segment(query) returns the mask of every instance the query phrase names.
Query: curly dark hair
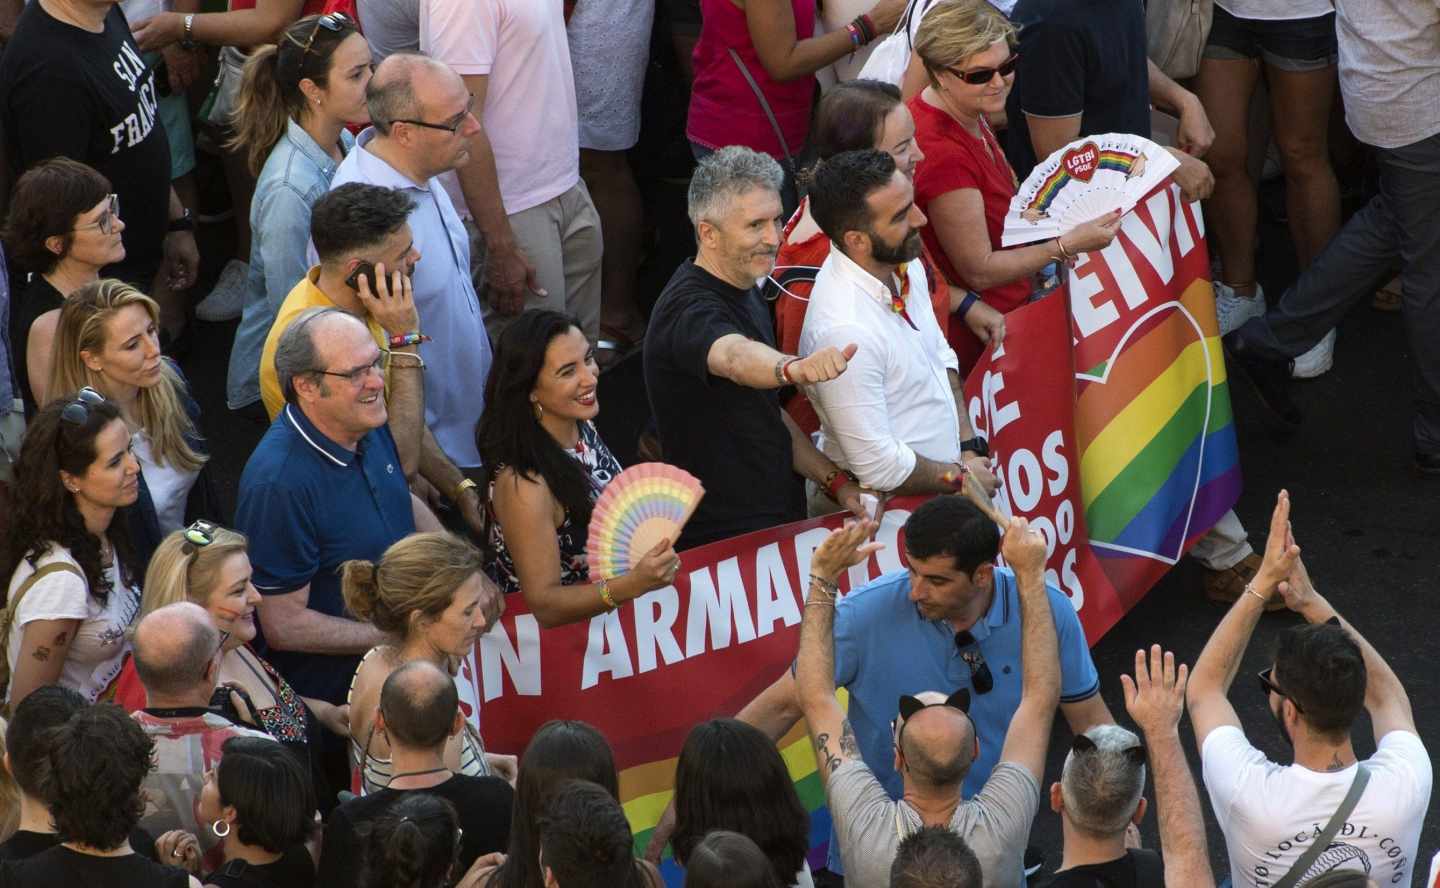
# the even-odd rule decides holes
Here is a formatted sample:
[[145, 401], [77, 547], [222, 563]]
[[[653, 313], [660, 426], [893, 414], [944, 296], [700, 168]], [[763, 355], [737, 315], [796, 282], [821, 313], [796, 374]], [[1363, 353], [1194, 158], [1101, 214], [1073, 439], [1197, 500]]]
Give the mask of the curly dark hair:
[[82, 709], [52, 733], [49, 754], [50, 778], [47, 795], [56, 830], [61, 840], [77, 842], [101, 850], [113, 850], [126, 842], [145, 810], [140, 788], [151, 767], [152, 741], [142, 728], [117, 705], [104, 703]]
[[343, 184], [319, 198], [311, 208], [311, 240], [322, 263], [327, 263], [367, 247], [373, 247], [398, 230], [407, 222], [410, 214], [415, 208], [415, 202], [407, 193], [398, 189], [355, 182]]
[[508, 467], [524, 478], [542, 478], [575, 527], [586, 527], [589, 523], [596, 491], [586, 470], [560, 446], [538, 421], [529, 397], [544, 366], [547, 348], [554, 339], [581, 325], [575, 318], [552, 310], [532, 309], [521, 313], [498, 338], [491, 371], [486, 382], [484, 409], [476, 430], [476, 443], [486, 470], [486, 489], [501, 467]]
[[[68, 158], [56, 157], [36, 164], [24, 173], [15, 185], [3, 233], [4, 245], [16, 267], [42, 274], [52, 271], [71, 247], [76, 217], [90, 210], [111, 193], [112, 185], [106, 177], [87, 165]], [[45, 247], [45, 240], [55, 236], [61, 237], [65, 245], [58, 256]]]
[[273, 853], [281, 853], [305, 841], [311, 833], [316, 805], [311, 782], [295, 753], [281, 744], [268, 739], [256, 737], [230, 737], [222, 746], [222, 755], [215, 774], [221, 804], [236, 807], [238, 840], [244, 844], [261, 847]]
[[455, 808], [449, 801], [430, 793], [416, 791], [404, 793], [378, 817], [358, 830], [364, 849], [364, 869], [360, 884], [364, 888], [432, 888], [450, 883], [460, 850], [459, 822]]
[[[62, 421], [61, 414], [73, 398], [59, 398], [42, 408], [30, 423], [15, 468], [10, 490], [11, 514], [0, 555], [0, 577], [7, 583], [23, 559], [34, 565], [54, 543], [67, 549], [84, 573], [91, 596], [103, 604], [108, 598], [101, 562], [101, 540], [88, 531], [72, 495], [60, 480], [60, 471], [83, 476], [97, 458], [96, 440], [101, 431], [121, 416], [117, 407], [109, 401], [87, 406], [86, 421], [81, 425]], [[138, 574], [126, 523], [117, 516], [107, 531], [126, 582]]]
[[556, 883], [568, 888], [613, 888], [632, 879], [640, 865], [634, 858], [633, 838], [629, 824], [618, 800], [606, 789], [585, 780], [568, 780], [555, 788], [539, 822], [541, 845], [541, 864], [550, 870]]
[[797, 794], [785, 764], [773, 742], [756, 728], [735, 719], [724, 718], [704, 722], [691, 730], [677, 762], [674, 798], [676, 825], [671, 841], [677, 861], [684, 865], [696, 845], [712, 830], [729, 830], [747, 836], [763, 850], [782, 886], [792, 884], [803, 864], [809, 844], [809, 816]]

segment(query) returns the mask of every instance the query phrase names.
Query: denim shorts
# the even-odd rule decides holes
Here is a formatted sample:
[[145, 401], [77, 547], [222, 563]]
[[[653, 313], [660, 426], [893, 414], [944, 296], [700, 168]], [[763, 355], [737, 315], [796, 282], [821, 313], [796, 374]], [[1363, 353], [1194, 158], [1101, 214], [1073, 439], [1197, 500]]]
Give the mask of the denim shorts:
[[1240, 60], [1261, 59], [1267, 64], [1281, 71], [1304, 72], [1319, 70], [1336, 64], [1338, 55], [1334, 13], [1312, 18], [1292, 20], [1260, 20], [1235, 17], [1216, 4], [1214, 8], [1212, 27], [1203, 54], [1205, 58], [1224, 60]]

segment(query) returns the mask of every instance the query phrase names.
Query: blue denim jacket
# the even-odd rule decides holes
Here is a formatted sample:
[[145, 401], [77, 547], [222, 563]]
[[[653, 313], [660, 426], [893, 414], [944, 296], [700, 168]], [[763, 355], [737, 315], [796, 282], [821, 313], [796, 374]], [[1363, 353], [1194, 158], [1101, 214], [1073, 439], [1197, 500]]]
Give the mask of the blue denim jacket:
[[[284, 299], [308, 270], [307, 249], [310, 239], [311, 206], [328, 190], [338, 164], [292, 119], [285, 133], [268, 156], [258, 178], [250, 213], [252, 235], [247, 296], [230, 357], [227, 382], [227, 402], [230, 409], [239, 409], [260, 400], [259, 365], [267, 335]], [[348, 153], [355, 141], [349, 131], [341, 131], [342, 147]]]

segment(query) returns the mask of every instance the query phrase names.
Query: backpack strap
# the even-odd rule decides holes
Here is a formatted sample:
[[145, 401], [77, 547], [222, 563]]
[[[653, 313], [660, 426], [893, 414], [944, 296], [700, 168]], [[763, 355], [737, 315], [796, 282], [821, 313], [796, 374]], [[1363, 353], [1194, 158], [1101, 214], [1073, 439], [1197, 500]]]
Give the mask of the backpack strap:
[[20, 584], [0, 613], [0, 696], [7, 692], [10, 675], [8, 660], [8, 651], [10, 631], [18, 612], [18, 607], [26, 592], [41, 579], [54, 574], [66, 572], [74, 574], [89, 584], [83, 572], [74, 564], [64, 561], [56, 561], [38, 568]]

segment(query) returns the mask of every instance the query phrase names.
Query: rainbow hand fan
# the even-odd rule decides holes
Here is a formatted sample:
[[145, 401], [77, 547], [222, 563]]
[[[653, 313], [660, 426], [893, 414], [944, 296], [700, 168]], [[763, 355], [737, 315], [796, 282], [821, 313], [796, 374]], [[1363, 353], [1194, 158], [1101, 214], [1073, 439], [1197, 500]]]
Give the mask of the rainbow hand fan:
[[612, 579], [627, 573], [662, 539], [669, 539], [673, 545], [704, 495], [704, 488], [697, 478], [681, 469], [664, 463], [642, 463], [624, 470], [605, 487], [595, 504], [590, 522], [587, 549], [589, 568], [592, 575]]
[[1000, 241], [1004, 247], [1054, 238], [1080, 224], [1117, 209], [1126, 213], [1180, 165], [1161, 145], [1139, 136], [1113, 133], [1080, 138], [1057, 150], [1034, 168], [1012, 199]]

